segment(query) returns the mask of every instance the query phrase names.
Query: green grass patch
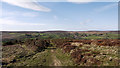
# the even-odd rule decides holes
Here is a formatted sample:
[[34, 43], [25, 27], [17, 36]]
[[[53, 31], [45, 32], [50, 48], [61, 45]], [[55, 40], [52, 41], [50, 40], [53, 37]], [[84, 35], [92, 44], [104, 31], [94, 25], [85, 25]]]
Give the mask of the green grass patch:
[[9, 64], [8, 66], [47, 66], [51, 65], [52, 61], [51, 56], [51, 54], [49, 50], [45, 50], [47, 51], [40, 52], [32, 56], [19, 58], [21, 60], [14, 63]]
[[70, 54], [64, 53], [62, 53], [62, 50], [58, 48], [57, 50], [56, 48], [56, 54], [55, 54], [58, 59], [60, 60], [62, 65], [65, 66], [74, 66], [74, 62], [73, 62], [71, 57]]

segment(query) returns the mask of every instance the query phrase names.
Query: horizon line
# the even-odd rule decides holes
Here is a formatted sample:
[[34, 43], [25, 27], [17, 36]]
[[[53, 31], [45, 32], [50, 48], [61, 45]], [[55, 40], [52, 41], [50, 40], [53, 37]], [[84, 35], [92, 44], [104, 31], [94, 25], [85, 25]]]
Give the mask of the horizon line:
[[7, 32], [11, 31], [15, 32], [13, 31], [24, 32], [22, 31], [29, 32], [27, 31], [36, 32], [41, 32], [54, 31], [62, 31], [71, 32], [78, 31], [76, 32], [80, 32], [84, 31], [82, 32], [87, 31], [120, 31], [120, 30], [79, 30], [81, 31], [75, 30], [4, 30], [0, 31], [1, 32]]

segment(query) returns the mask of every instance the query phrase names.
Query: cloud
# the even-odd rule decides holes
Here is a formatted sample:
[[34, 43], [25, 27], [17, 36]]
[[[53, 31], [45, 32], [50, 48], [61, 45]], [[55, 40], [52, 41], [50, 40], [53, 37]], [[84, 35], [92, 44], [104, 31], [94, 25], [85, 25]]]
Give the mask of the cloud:
[[68, 0], [66, 1], [71, 2], [77, 4], [84, 4], [92, 2], [119, 2], [119, 0]]
[[10, 18], [0, 18], [0, 31], [7, 30], [22, 30], [23, 31], [27, 29], [27, 30], [31, 29], [31, 30], [35, 28], [37, 28], [40, 27], [38, 28], [45, 26], [47, 24], [39, 23], [31, 23], [25, 22], [14, 20]]
[[8, 18], [1, 18], [0, 21], [0, 25], [11, 26], [42, 26], [46, 24], [36, 23], [28, 23], [20, 21], [13, 20]]
[[92, 2], [97, 0], [68, 0], [68, 2]]
[[66, 0], [69, 2], [118, 2], [120, 0]]
[[82, 4], [95, 1], [96, 0], [67, 0], [68, 2], [72, 2], [76, 4]]
[[32, 0], [35, 2], [69, 2], [67, 1], [72, 2], [70, 1], [75, 2], [119, 2], [119, 0]]
[[35, 12], [25, 12], [15, 11], [11, 12], [13, 11], [5, 11], [3, 10], [2, 16], [8, 16], [6, 17], [11, 16], [9, 17], [14, 16], [16, 16], [21, 17], [19, 16], [26, 17], [35, 17], [39, 16], [39, 13]]
[[119, 4], [118, 3], [114, 3], [112, 4], [106, 5], [100, 8], [95, 9], [96, 12], [101, 12], [115, 7]]
[[[29, 9], [37, 11], [50, 12], [52, 10], [50, 9], [40, 5], [36, 2], [33, 2], [33, 0], [26, 0], [26, 3], [25, 1], [24, 3], [25, 0], [2, 0], [2, 2], [4, 2], [8, 3], [12, 5], [19, 6], [20, 7]], [[28, 1], [29, 2], [27, 2], [27, 1]]]

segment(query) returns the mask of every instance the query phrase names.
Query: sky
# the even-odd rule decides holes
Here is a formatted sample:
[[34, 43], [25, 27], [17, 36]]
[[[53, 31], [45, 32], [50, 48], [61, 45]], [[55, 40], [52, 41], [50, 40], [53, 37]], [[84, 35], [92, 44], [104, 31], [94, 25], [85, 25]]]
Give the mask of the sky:
[[118, 3], [116, 2], [79, 2], [17, 2], [13, 1], [13, 2], [9, 0], [3, 0], [2, 4], [0, 4], [1, 7], [2, 5], [1, 11], [2, 9], [2, 13], [0, 17], [0, 23], [1, 31], [46, 31], [55, 30], [72, 31], [83, 31], [98, 30], [102, 31], [111, 30], [118, 30]]

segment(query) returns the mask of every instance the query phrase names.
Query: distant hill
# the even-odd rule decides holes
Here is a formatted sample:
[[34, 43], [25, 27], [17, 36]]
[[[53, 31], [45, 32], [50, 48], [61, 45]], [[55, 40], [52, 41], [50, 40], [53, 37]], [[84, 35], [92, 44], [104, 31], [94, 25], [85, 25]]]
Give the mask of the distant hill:
[[78, 32], [79, 33], [88, 33], [92, 34], [97, 33], [118, 33], [120, 31], [2, 31], [2, 33], [63, 33], [61, 32], [66, 33], [66, 32], [70, 33], [74, 33]]

